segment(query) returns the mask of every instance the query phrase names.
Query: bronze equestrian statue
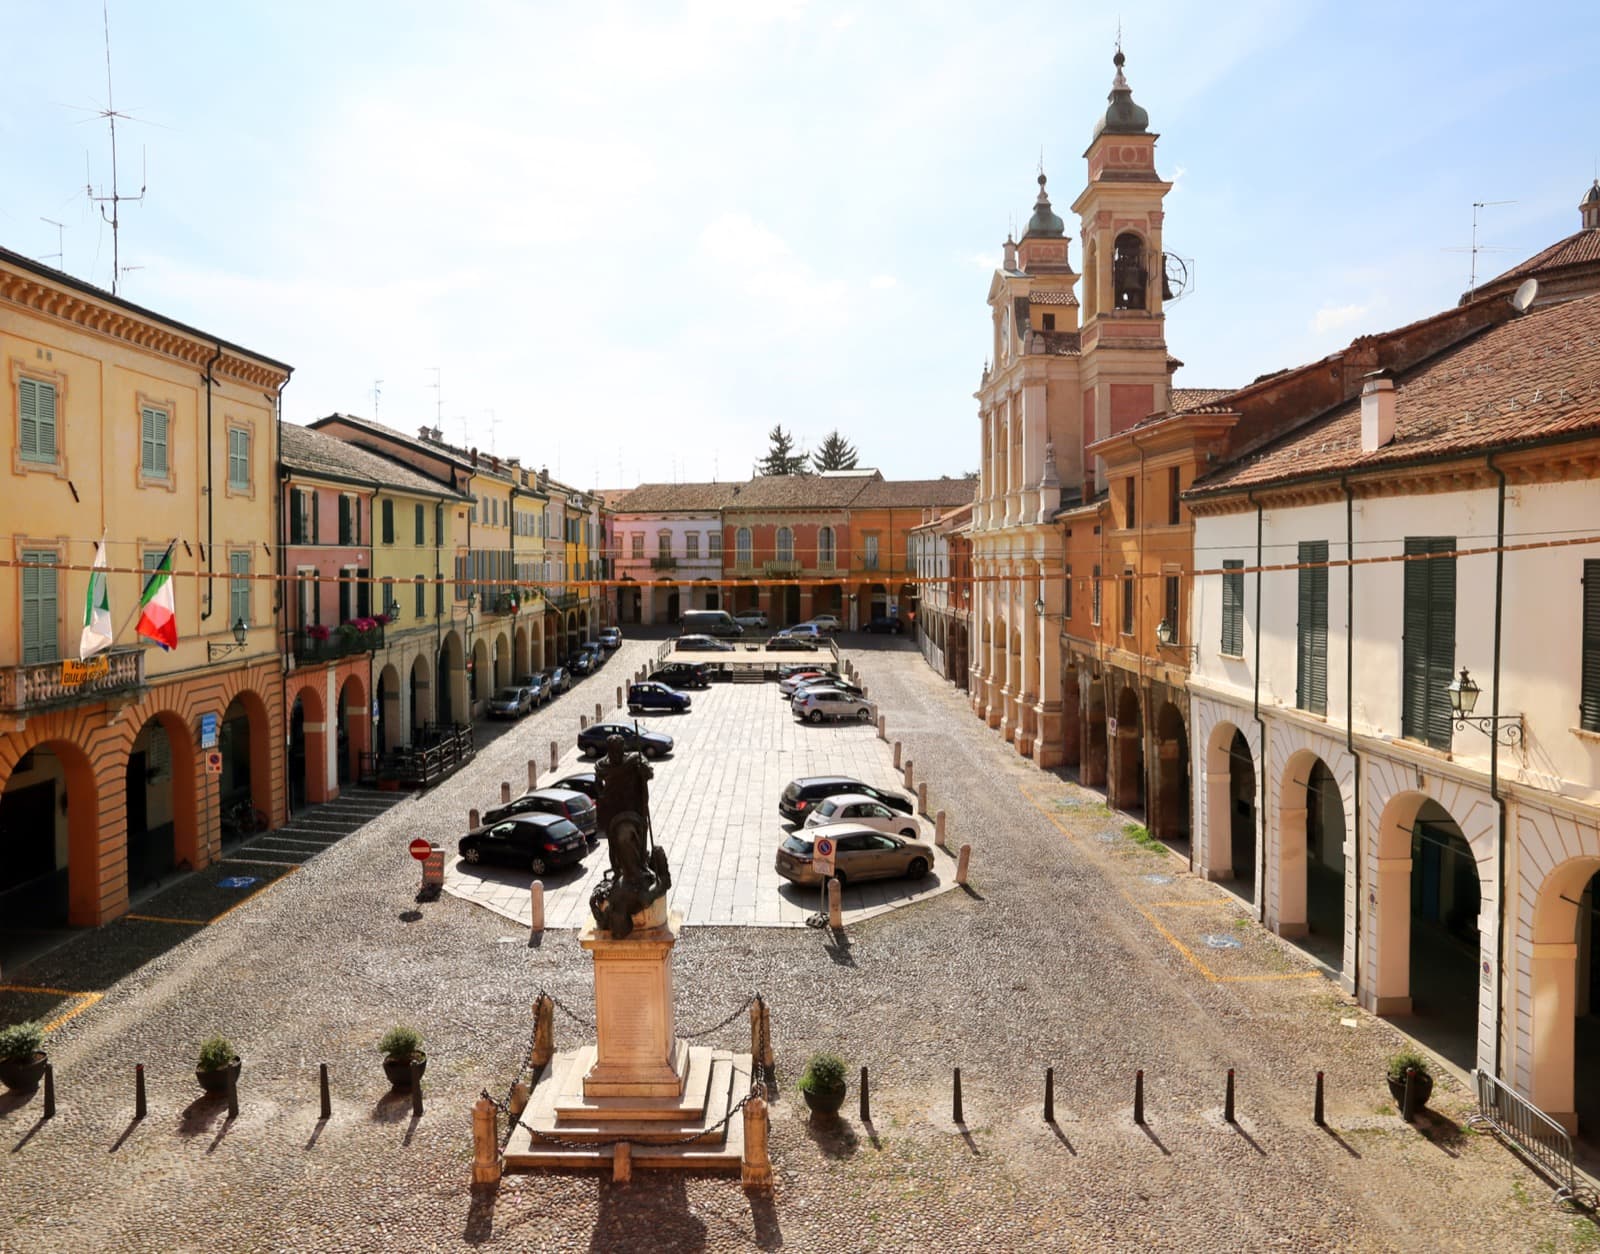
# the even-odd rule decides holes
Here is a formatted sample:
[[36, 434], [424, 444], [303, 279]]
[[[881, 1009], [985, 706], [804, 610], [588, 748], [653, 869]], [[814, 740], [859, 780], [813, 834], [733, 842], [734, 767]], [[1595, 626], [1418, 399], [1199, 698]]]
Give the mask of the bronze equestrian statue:
[[610, 868], [591, 894], [590, 907], [596, 923], [620, 940], [631, 934], [634, 916], [666, 893], [672, 882], [664, 850], [653, 844], [649, 813], [649, 783], [654, 771], [638, 752], [625, 752], [621, 736], [609, 737], [606, 757], [595, 767], [598, 787], [597, 823], [607, 840]]

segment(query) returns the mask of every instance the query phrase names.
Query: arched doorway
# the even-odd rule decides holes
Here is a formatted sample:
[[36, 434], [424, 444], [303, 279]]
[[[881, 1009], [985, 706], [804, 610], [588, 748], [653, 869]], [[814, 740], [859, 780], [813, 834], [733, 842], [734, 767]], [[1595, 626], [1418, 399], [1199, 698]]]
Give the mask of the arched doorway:
[[1277, 930], [1282, 936], [1300, 939], [1307, 950], [1333, 970], [1343, 969], [1345, 889], [1345, 819], [1342, 795], [1335, 777], [1322, 758], [1304, 749], [1292, 755], [1285, 768], [1279, 799], [1278, 836], [1279, 896]]
[[1407, 1030], [1441, 1054], [1462, 1066], [1472, 1067], [1476, 1059], [1480, 943], [1478, 921], [1481, 904], [1480, 875], [1470, 847], [1451, 814], [1425, 794], [1407, 792], [1390, 799], [1379, 820], [1376, 1008], [1379, 1013], [1412, 1015]]
[[399, 675], [393, 663], [384, 666], [379, 675], [376, 696], [376, 707], [378, 711], [378, 719], [372, 740], [377, 752], [390, 752], [402, 743]]
[[884, 618], [888, 616], [888, 601], [886, 585], [880, 584], [872, 584], [869, 593], [869, 612], [871, 618]]
[[569, 611], [566, 616], [565, 625], [566, 636], [565, 641], [564, 658], [570, 658], [578, 649], [580, 642], [578, 631], [577, 616], [575, 612]]
[[1106, 784], [1109, 758], [1107, 712], [1103, 683], [1091, 676], [1088, 680], [1087, 702], [1084, 715], [1085, 727], [1084, 744], [1080, 772], [1080, 782], [1087, 786], [1104, 788]]
[[533, 669], [531, 657], [530, 634], [525, 623], [519, 623], [515, 629], [514, 644], [514, 674], [518, 678], [528, 675]]
[[101, 900], [97, 790], [93, 772], [82, 749], [70, 742], [49, 740], [32, 746], [15, 762], [0, 794], [0, 941], [8, 931], [31, 932], [98, 923]]
[[453, 629], [445, 634], [440, 650], [434, 681], [436, 685], [435, 722], [444, 726], [468, 722], [468, 692], [463, 642], [458, 632]]
[[[1077, 666], [1065, 667], [1062, 674], [1063, 746], [1063, 764], [1068, 767], [1079, 767], [1081, 760], [1082, 730], [1080, 713], [1082, 697]], [[951, 652], [956, 647], [959, 630], [959, 625], [951, 633]]]
[[1591, 1134], [1600, 1129], [1600, 923], [1596, 890], [1600, 883], [1600, 858], [1585, 857], [1566, 860], [1545, 877], [1534, 908], [1528, 1001], [1532, 1017], [1530, 1093], [1532, 1102], [1571, 1131]]
[[128, 890], [131, 897], [158, 885], [181, 864], [190, 869], [198, 864], [197, 815], [192, 742], [181, 719], [166, 711], [151, 716], [142, 726], [129, 751], [124, 777]]
[[677, 623], [682, 617], [681, 597], [678, 589], [668, 587], [666, 591], [665, 601], [666, 607], [666, 618], [669, 623]]
[[342, 786], [361, 777], [361, 758], [368, 748], [368, 732], [370, 713], [366, 700], [366, 689], [359, 676], [349, 675], [341, 687], [337, 705], [337, 731], [338, 739], [336, 760], [339, 784]]
[[1115, 765], [1112, 782], [1114, 790], [1113, 807], [1141, 814], [1145, 808], [1144, 754], [1140, 704], [1136, 689], [1130, 684], [1124, 684], [1118, 694], [1116, 710]]
[[406, 743], [414, 743], [417, 731], [428, 722], [431, 708], [429, 663], [426, 655], [418, 654], [414, 659], [408, 675], [410, 706], [410, 736]]
[[1169, 701], [1163, 703], [1157, 714], [1156, 725], [1157, 748], [1156, 801], [1151, 818], [1151, 832], [1159, 839], [1187, 854], [1190, 842], [1190, 766], [1187, 733], [1183, 717], [1175, 704]]
[[589, 624], [589, 615], [587, 609], [579, 611], [579, 628], [580, 642], [585, 642], [590, 639]]
[[327, 786], [324, 701], [317, 688], [309, 682], [292, 695], [290, 709], [287, 762], [287, 780], [291, 812], [326, 800]]
[[495, 636], [492, 666], [493, 682], [496, 689], [511, 684], [513, 660], [510, 640], [505, 632], [501, 631]]
[[269, 720], [265, 704], [255, 692], [245, 691], [235, 696], [224, 711], [219, 728], [218, 749], [223, 759], [218, 791], [219, 814], [227, 812], [231, 807], [247, 801], [268, 815], [270, 822], [277, 823], [279, 816], [272, 813], [271, 782], [271, 748], [269, 744]]
[[470, 706], [469, 719], [477, 714], [477, 703], [487, 699], [491, 692], [494, 679], [488, 641], [481, 635], [473, 642], [468, 669], [468, 691]]

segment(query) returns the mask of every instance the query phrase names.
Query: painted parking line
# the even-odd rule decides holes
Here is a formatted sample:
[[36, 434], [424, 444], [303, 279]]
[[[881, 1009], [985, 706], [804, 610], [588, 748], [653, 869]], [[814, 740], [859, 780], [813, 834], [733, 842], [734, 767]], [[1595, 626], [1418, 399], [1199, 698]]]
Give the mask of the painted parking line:
[[46, 987], [5, 984], [0, 986], [0, 992], [18, 992], [28, 994], [40, 994], [74, 998], [79, 1000], [77, 1005], [43, 1024], [43, 1030], [49, 1032], [64, 1024], [101, 1000], [104, 994], [99, 992], [87, 992]]
[[207, 919], [190, 919], [150, 915], [139, 913], [130, 913], [122, 917], [129, 920], [138, 921], [145, 921], [169, 924], [180, 924], [196, 926], [204, 926], [211, 920]]
[[[258, 896], [287, 879], [301, 868], [298, 864], [265, 863], [264, 865], [288, 865], [288, 869], [283, 874], [266, 881], [258, 888], [217, 914], [205, 919], [195, 919], [130, 913], [122, 917], [128, 920], [195, 926], [207, 926], [218, 921], [252, 901]], [[242, 861], [237, 859], [222, 859], [227, 862]]]

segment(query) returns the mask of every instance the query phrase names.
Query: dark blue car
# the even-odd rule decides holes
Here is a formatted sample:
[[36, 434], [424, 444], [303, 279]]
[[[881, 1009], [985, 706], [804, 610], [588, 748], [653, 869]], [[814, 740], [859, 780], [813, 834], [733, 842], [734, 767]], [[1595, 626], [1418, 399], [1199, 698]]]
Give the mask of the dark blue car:
[[664, 710], [676, 712], [687, 712], [691, 706], [691, 698], [686, 694], [664, 684], [652, 682], [630, 684], [627, 697], [627, 705], [630, 712], [642, 710]]

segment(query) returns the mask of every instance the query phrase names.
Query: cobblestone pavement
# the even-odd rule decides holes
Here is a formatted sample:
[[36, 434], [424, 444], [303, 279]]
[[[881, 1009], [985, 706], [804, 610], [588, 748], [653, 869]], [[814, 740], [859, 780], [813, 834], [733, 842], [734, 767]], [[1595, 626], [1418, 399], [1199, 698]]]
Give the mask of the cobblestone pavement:
[[[557, 1175], [510, 1176], [493, 1196], [468, 1193], [469, 1105], [485, 1084], [502, 1092], [528, 1038], [528, 1004], [540, 986], [587, 1012], [591, 966], [569, 932], [549, 932], [535, 948], [516, 924], [456, 898], [415, 906], [416, 870], [402, 849], [416, 832], [446, 829], [529, 756], [512, 736], [488, 745], [471, 768], [307, 861], [295, 875], [136, 970], [51, 1035], [61, 1113], [41, 1124], [38, 1104], [0, 1098], [0, 1249], [11, 1251], [536, 1249], [569, 1251], [792, 1250], [1557, 1250], [1591, 1248], [1600, 1232], [1548, 1205], [1549, 1190], [1492, 1139], [1462, 1128], [1467, 1095], [1447, 1077], [1418, 1128], [1401, 1123], [1381, 1082], [1381, 1061], [1400, 1039], [1247, 920], [1225, 895], [1118, 835], [1122, 825], [1088, 794], [1017, 760], [905, 646], [853, 655], [973, 856], [972, 886], [862, 922], [840, 940], [793, 928], [689, 927], [674, 955], [679, 1021], [687, 1031], [714, 1023], [756, 988], [771, 1002], [780, 1081], [773, 1122], [776, 1192], [752, 1200], [729, 1178], [638, 1174], [632, 1184]], [[825, 1046], [871, 1068], [872, 1122], [858, 1118], [854, 1091], [841, 1124], [813, 1125], [793, 1087], [807, 1054]], [[430, 1051], [425, 1115], [385, 1091], [374, 1043], [397, 1020], [418, 1025]], [[214, 1030], [230, 1036], [244, 1059], [239, 1118], [194, 1094], [193, 1048]], [[1134, 1068], [1146, 1070], [1149, 1127], [1132, 1124], [1128, 1102]], [[1328, 1132], [1310, 1123], [1314, 1070], [1328, 1074]], [[133, 1063], [148, 1067], [150, 1116], [132, 1120]], [[334, 1116], [318, 1121], [316, 1063], [331, 1065]], [[1055, 1067], [1057, 1123], [1045, 1125], [1039, 1111], [1044, 1067]], [[1239, 1124], [1222, 1120], [1223, 1073], [1238, 1069]], [[1210, 951], [1184, 939], [1224, 931], [1242, 938], [1240, 949]], [[950, 1068], [962, 1068], [965, 1124], [951, 1123]], [[560, 703], [528, 724], [539, 737], [572, 716]], [[575, 1025], [558, 1018], [557, 1047], [579, 1043]], [[746, 1048], [737, 1024], [710, 1043]]]
[[[674, 873], [669, 905], [690, 925], [800, 926], [819, 908], [819, 890], [799, 888], [777, 875], [774, 852], [789, 829], [777, 811], [777, 799], [790, 780], [802, 775], [843, 774], [901, 792], [901, 774], [894, 769], [891, 744], [878, 738], [875, 725], [841, 724], [816, 727], [796, 720], [773, 684], [719, 684], [695, 693], [688, 715], [641, 714], [638, 723], [674, 736], [674, 754], [655, 762], [651, 791], [652, 823]], [[452, 855], [446, 870], [445, 890], [529, 926], [531, 915], [528, 871], [463, 863], [453, 857], [456, 832], [437, 836]], [[847, 886], [840, 897], [845, 926], [954, 888], [955, 858], [936, 850], [934, 870], [920, 881], [890, 880]], [[546, 927], [579, 929], [587, 919], [589, 895], [608, 865], [603, 841], [580, 865], [544, 876]], [[557, 771], [549, 772], [549, 737], [544, 737], [542, 757], [531, 752], [539, 746], [518, 728], [515, 744], [526, 744], [538, 767], [541, 786], [591, 765], [577, 755], [575, 711]], [[908, 818], [931, 846], [934, 834], [931, 821]], [[497, 782], [481, 794], [480, 809], [499, 803]], [[603, 711], [606, 719], [631, 719], [611, 701]], [[509, 780], [514, 796], [527, 782], [526, 768]]]

